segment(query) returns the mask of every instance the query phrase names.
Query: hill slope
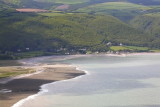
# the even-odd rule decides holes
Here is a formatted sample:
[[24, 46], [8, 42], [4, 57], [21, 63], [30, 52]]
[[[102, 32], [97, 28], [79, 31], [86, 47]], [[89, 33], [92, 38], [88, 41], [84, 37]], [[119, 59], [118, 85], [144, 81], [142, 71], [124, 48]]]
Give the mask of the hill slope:
[[0, 24], [1, 25], [0, 32], [0, 49], [2, 53], [5, 53], [6, 51], [17, 52], [21, 51], [22, 52], [29, 48], [29, 51], [42, 51], [57, 52], [61, 48], [66, 48], [68, 52], [69, 50], [76, 51], [80, 49], [85, 48], [88, 50], [97, 51], [97, 50], [102, 51], [107, 50], [106, 43], [110, 41], [116, 44], [122, 43], [127, 44], [145, 46], [150, 39], [150, 37], [141, 32], [130, 27], [119, 20], [111, 16], [102, 15], [96, 16], [98, 15], [76, 14], [57, 16], [42, 16], [37, 14], [31, 13], [21, 13], [13, 11], [7, 12], [9, 11], [3, 12], [0, 16], [1, 17]]
[[144, 31], [149, 34], [153, 36], [154, 38], [152, 42], [152, 43], [156, 43], [154, 45], [154, 47], [160, 47], [159, 42], [160, 44], [160, 26], [159, 28], [160, 22], [160, 13], [149, 13], [151, 14], [146, 14], [135, 17], [134, 19], [130, 21], [130, 23], [133, 27]]
[[160, 13], [149, 13], [151, 14], [146, 14], [135, 17], [132, 21], [131, 19], [130, 25], [131, 24], [136, 28], [143, 30], [146, 32], [151, 34], [152, 35], [158, 36], [160, 33], [160, 27], [159, 29], [160, 21]]
[[107, 2], [103, 3], [91, 5], [83, 8], [81, 8], [76, 11], [81, 12], [83, 12], [93, 14], [93, 13], [98, 14], [109, 14], [114, 16], [124, 21], [129, 20], [137, 15], [142, 14], [142, 11], [145, 11], [151, 9], [150, 7], [139, 5], [131, 3], [125, 2]]

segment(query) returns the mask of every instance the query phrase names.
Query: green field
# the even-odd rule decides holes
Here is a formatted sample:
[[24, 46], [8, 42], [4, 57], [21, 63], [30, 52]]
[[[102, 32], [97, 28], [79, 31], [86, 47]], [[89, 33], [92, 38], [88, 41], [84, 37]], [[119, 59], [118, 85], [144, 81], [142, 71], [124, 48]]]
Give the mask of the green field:
[[90, 0], [36, 0], [39, 1], [52, 2], [66, 4], [75, 4], [87, 2]]
[[111, 45], [110, 50], [115, 51], [123, 51], [127, 50], [128, 51], [149, 51], [149, 48], [148, 47], [144, 47], [130, 46], [112, 46]]
[[57, 12], [53, 12], [51, 13], [38, 13], [39, 15], [51, 17], [58, 16], [71, 15], [74, 13], [67, 13]]
[[51, 17], [56, 16], [62, 16], [66, 14], [63, 13], [37, 13], [43, 16], [47, 16]]

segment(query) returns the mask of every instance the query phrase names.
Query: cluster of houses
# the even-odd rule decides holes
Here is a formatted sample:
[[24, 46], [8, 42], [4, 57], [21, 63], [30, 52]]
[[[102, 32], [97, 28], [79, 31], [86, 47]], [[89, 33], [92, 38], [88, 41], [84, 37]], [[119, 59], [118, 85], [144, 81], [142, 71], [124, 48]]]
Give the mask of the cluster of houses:
[[[60, 48], [55, 50], [56, 53], [61, 53], [66, 55], [75, 54], [91, 54], [92, 53], [97, 54], [102, 53], [98, 51], [94, 52], [88, 51], [87, 48], [82, 48], [74, 50], [74, 49], [69, 50], [66, 48], [61, 48], [63, 47]], [[30, 51], [30, 49], [31, 48], [27, 47], [26, 48], [22, 50], [23, 49], [17, 49], [17, 52]], [[121, 52], [116, 52], [111, 50], [110, 50], [105, 53], [113, 54], [111, 53], [118, 54]], [[112, 42], [107, 42], [109, 43], [106, 43], [107, 48], [108, 47], [112, 46]], [[119, 46], [123, 46], [122, 42], [121, 44], [120, 42]]]

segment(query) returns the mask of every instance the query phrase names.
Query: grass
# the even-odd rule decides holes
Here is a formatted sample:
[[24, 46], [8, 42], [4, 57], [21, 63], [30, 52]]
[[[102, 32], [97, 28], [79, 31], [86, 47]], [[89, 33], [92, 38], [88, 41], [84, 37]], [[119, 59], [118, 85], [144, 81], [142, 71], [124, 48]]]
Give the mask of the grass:
[[119, 19], [125, 22], [127, 22], [133, 18], [137, 15], [141, 14], [147, 10], [149, 10], [153, 8], [141, 5], [131, 3], [123, 2], [104, 2], [106, 3], [102, 3], [88, 6], [88, 7], [81, 8], [75, 11], [80, 12], [94, 14], [108, 14], [118, 18]]
[[159, 41], [160, 27], [159, 28], [160, 22], [160, 12], [156, 12], [152, 13], [149, 13], [142, 15], [136, 17], [131, 20], [130, 23], [133, 27], [144, 31], [147, 33], [156, 37], [159, 37], [155, 40], [158, 44]]
[[137, 50], [146, 51], [150, 49], [147, 47], [143, 47], [131, 46], [124, 46], [127, 48], [134, 50]]
[[111, 45], [110, 50], [115, 51], [126, 51], [124, 50], [131, 51], [148, 51], [150, 49], [148, 47], [144, 47], [130, 46], [112, 46]]
[[20, 3], [20, 0], [3, 0], [7, 3], [18, 4]]
[[39, 13], [40, 15], [45, 16], [53, 17], [54, 16], [62, 16], [66, 14], [60, 13]]
[[35, 70], [28, 68], [24, 69], [26, 68], [18, 67], [0, 67], [0, 78], [4, 78], [16, 76], [18, 75], [31, 73], [35, 72]]
[[110, 49], [114, 51], [127, 50], [128, 48], [121, 46], [111, 46]]
[[157, 18], [160, 17], [160, 12], [155, 12], [157, 13], [151, 13], [145, 14], [145, 16], [154, 17], [156, 18], [157, 16]]
[[52, 2], [66, 4], [75, 4], [87, 2], [90, 0], [48, 0], [46, 1]]
[[97, 4], [86, 7], [78, 10], [78, 11], [82, 12], [93, 11], [103, 11], [108, 9], [111, 10], [129, 10], [127, 9], [132, 10], [148, 10], [152, 8], [149, 7], [140, 5], [124, 2], [107, 2], [105, 3]]
[[51, 17], [58, 16], [70, 15], [74, 13], [66, 13], [58, 12], [54, 12], [52, 13], [38, 13], [39, 15]]

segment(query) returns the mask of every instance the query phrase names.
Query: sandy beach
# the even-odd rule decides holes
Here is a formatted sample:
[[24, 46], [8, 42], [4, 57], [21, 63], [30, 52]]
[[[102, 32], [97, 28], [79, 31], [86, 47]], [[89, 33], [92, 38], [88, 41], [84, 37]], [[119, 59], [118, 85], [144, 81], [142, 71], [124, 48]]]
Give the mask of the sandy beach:
[[[40, 91], [39, 90], [41, 85], [57, 81], [62, 80], [73, 78], [77, 76], [79, 76], [85, 74], [83, 71], [76, 70], [76, 67], [71, 66], [69, 65], [61, 64], [58, 64], [54, 65], [46, 65], [32, 66], [31, 68], [40, 70], [44, 70], [42, 72], [34, 73], [30, 75], [22, 75], [18, 77], [14, 77], [14, 79], [5, 83], [0, 83], [0, 91], [1, 89], [0, 96], [0, 107], [10, 107], [14, 104], [20, 100], [25, 98], [31, 95], [35, 94]], [[2, 91], [3, 89], [4, 91], [4, 92]]]

